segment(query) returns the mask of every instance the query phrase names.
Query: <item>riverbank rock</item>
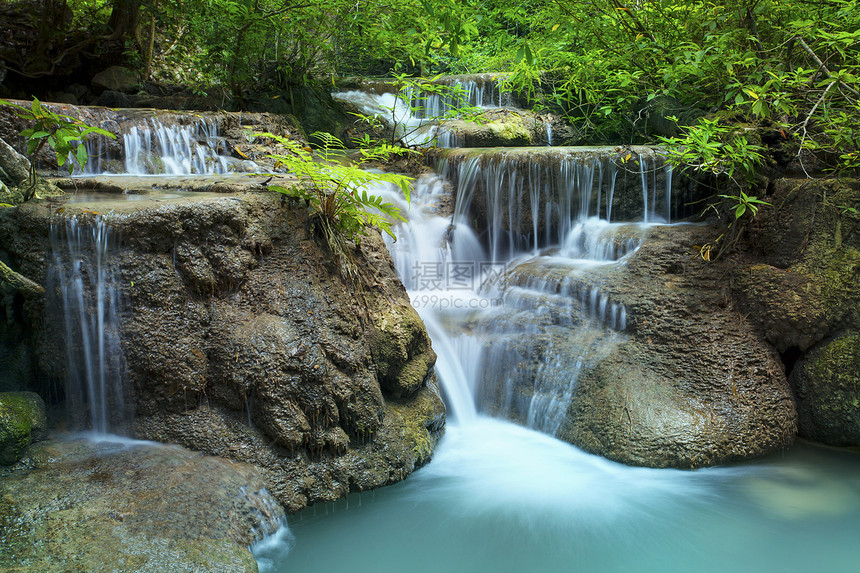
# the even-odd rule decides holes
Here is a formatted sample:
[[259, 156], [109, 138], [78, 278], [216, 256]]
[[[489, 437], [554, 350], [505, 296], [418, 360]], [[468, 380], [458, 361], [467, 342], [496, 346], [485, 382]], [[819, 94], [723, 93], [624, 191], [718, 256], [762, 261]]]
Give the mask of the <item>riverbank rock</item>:
[[[378, 234], [364, 238], [353, 255], [360, 272], [355, 282], [342, 278], [330, 254], [312, 237], [305, 207], [285, 201], [273, 193], [193, 194], [161, 201], [156, 194], [145, 200], [66, 204], [63, 217], [76, 215], [85, 226], [97, 209], [123, 242], [111, 258], [118, 266], [114, 276], [124, 300], [120, 323], [129, 389], [133, 389], [136, 436], [179, 445], [260, 466], [272, 494], [292, 512], [313, 503], [396, 482], [427, 461], [444, 425], [444, 411], [433, 370], [435, 354]], [[44, 204], [28, 204], [2, 215], [0, 241], [29, 276], [46, 277], [51, 253], [47, 238], [52, 218]], [[62, 318], [56, 317], [44, 331], [37, 353], [42, 375], [63, 378], [65, 367], [54, 358], [63, 355]]]
[[860, 442], [860, 333], [850, 332], [822, 344], [812, 350], [794, 367], [790, 379], [797, 400], [800, 424], [800, 436], [818, 442], [836, 446], [858, 446]]
[[136, 73], [124, 66], [111, 66], [100, 72], [94, 75], [91, 81], [92, 86], [98, 90], [108, 90], [118, 92], [132, 92], [137, 90], [139, 86], [139, 81]]
[[593, 281], [610, 300], [623, 303], [627, 310], [627, 328], [606, 359], [580, 376], [559, 437], [587, 450], [632, 465], [691, 468], [743, 460], [780, 450], [793, 442], [797, 429], [797, 414], [778, 354], [758, 336], [753, 322], [746, 320], [732, 300], [730, 288], [721, 278], [732, 268], [728, 263], [705, 263], [691, 247], [703, 243], [717, 231], [705, 226], [650, 227], [641, 248], [628, 259], [627, 265], [612, 265], [605, 275], [597, 274]]
[[138, 442], [69, 440], [51, 440], [30, 447], [24, 459], [11, 469], [4, 471], [0, 480], [0, 567], [5, 571], [218, 571], [257, 572], [256, 563], [247, 546], [273, 532], [283, 520], [284, 512], [267, 491], [262, 476], [252, 466], [191, 452], [180, 447]]
[[762, 209], [751, 229], [744, 256], [757, 258], [758, 264], [737, 267], [733, 273], [734, 291], [742, 310], [771, 344], [782, 353], [798, 402], [800, 436], [831, 445], [860, 446], [860, 411], [856, 406], [860, 396], [860, 370], [857, 366], [855, 348], [860, 325], [860, 181], [848, 179], [808, 180], [779, 179], [773, 184], [772, 208]]
[[0, 137], [0, 182], [9, 187], [16, 187], [25, 182], [29, 177], [30, 163], [28, 159], [19, 153], [3, 139]]
[[39, 395], [32, 392], [1, 392], [0, 397], [0, 465], [9, 465], [15, 463], [23, 454], [30, 443], [44, 439], [47, 432], [47, 419], [44, 402]]

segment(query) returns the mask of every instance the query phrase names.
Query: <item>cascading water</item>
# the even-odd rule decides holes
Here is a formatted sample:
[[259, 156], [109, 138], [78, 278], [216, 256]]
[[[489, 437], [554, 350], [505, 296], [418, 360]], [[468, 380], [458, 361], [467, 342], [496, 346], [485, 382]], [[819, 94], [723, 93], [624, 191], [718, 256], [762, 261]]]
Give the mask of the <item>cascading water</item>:
[[[414, 187], [409, 226], [398, 230], [399, 241], [388, 244], [400, 274], [435, 343], [444, 390], [457, 420], [474, 419], [474, 411], [493, 413], [554, 435], [560, 429], [579, 373], [600, 361], [623, 335], [627, 320], [625, 307], [602, 292], [593, 268], [621, 264], [625, 257], [636, 251], [642, 239], [642, 228], [636, 224], [612, 223], [599, 215], [610, 213], [617, 180], [614, 150], [559, 150], [547, 161], [529, 163], [525, 154], [500, 150], [450, 158], [440, 161], [439, 176], [423, 176]], [[457, 183], [454, 213], [449, 219], [435, 213], [445, 178]], [[486, 251], [472, 222], [483, 218]], [[654, 180], [654, 164], [640, 159], [640, 169]], [[389, 190], [387, 200], [399, 201]]]
[[[382, 86], [372, 91], [356, 90], [333, 93], [333, 97], [354, 105], [362, 114], [377, 118], [393, 130], [396, 138], [401, 138], [408, 146], [429, 146], [434, 144], [439, 147], [450, 148], [462, 146], [464, 142], [463, 137], [444, 123], [436, 124], [441, 118], [446, 118], [451, 111], [464, 106], [487, 108], [512, 108], [513, 99], [510, 93], [502, 92], [496, 77], [490, 74], [472, 76], [440, 78], [438, 82], [456, 89], [452, 93], [418, 93], [411, 91], [399, 94], [393, 93], [394, 86]], [[547, 136], [551, 138], [551, 127], [548, 127]]]
[[[217, 122], [210, 118], [200, 118], [187, 125], [165, 123], [154, 117], [130, 126], [121, 136], [123, 144], [123, 157], [112, 157], [102, 136], [86, 140], [85, 144], [89, 159], [84, 171], [78, 175], [99, 175], [109, 171], [116, 171], [116, 164], [122, 163], [125, 175], [207, 175], [228, 173], [233, 167], [235, 160], [220, 153], [222, 144]], [[253, 162], [248, 162], [248, 168], [254, 168]]]
[[53, 263], [49, 271], [49, 293], [56, 293], [56, 297], [49, 300], [53, 317], [62, 317], [66, 354], [66, 397], [70, 410], [70, 418], [99, 433], [118, 432], [131, 420], [131, 412], [124, 387], [124, 365], [120, 339], [118, 315], [120, 311], [121, 293], [117, 283], [118, 276], [112, 253], [116, 241], [103, 218], [98, 217], [86, 224], [72, 217], [51, 225], [51, 238]]
[[[406, 562], [413, 571], [540, 571], [546, 573], [606, 571], [682, 572], [691, 567], [710, 573], [732, 570], [804, 570], [815, 568], [848, 572], [856, 568], [856, 516], [860, 509], [860, 462], [826, 451], [800, 450], [788, 461], [777, 457], [755, 465], [688, 472], [622, 466], [546, 436], [559, 429], [578, 376], [598, 360], [625, 333], [626, 309], [601, 291], [602, 271], [623, 265], [642, 240], [642, 224], [617, 221], [663, 218], [658, 205], [672, 206], [653, 194], [660, 185], [648, 174], [648, 188], [631, 192], [614, 183], [643, 180], [639, 172], [622, 176], [608, 168], [569, 165], [564, 186], [535, 169], [466, 161], [440, 169], [457, 180], [457, 214], [439, 214], [444, 181], [437, 176], [423, 176], [415, 185], [408, 223], [398, 230], [398, 242], [388, 245], [414, 304], [426, 323], [438, 355], [437, 368], [449, 409], [449, 426], [429, 465], [402, 482], [375, 493], [354, 493], [345, 501], [309, 509], [292, 518], [284, 541], [255, 549], [262, 571], [399, 570]], [[460, 208], [467, 193], [490, 195], [487, 206], [496, 206], [493, 231], [471, 226], [479, 211]], [[480, 415], [477, 411], [510, 417], [543, 433]], [[529, 206], [531, 214], [494, 199], [503, 195]], [[535, 185], [523, 187], [509, 182], [533, 172]], [[489, 180], [503, 183], [496, 191], [472, 188]], [[483, 245], [499, 244], [493, 259]], [[386, 551], [379, 551], [379, 538], [386, 539]], [[380, 191], [392, 200], [392, 190]]]
[[426, 120], [413, 114], [412, 110], [404, 97], [393, 93], [383, 93], [379, 94], [356, 90], [340, 92], [331, 95], [336, 99], [348, 102], [358, 108], [361, 113], [367, 116], [376, 118], [394, 131], [395, 138], [402, 139], [405, 144], [413, 146], [425, 146], [433, 143], [436, 132], [436, 126], [428, 124]]
[[[471, 211], [476, 209], [484, 219], [481, 223], [488, 236], [489, 254], [491, 261], [501, 261], [526, 252], [537, 254], [541, 247], [561, 246], [568, 248], [583, 232], [582, 223], [591, 216], [604, 221], [635, 220], [666, 223], [670, 221], [673, 207], [671, 170], [660, 165], [653, 150], [642, 148], [639, 161], [629, 162], [613, 148], [582, 148], [542, 148], [539, 155], [531, 148], [509, 148], [483, 152], [455, 151], [441, 158], [438, 168], [442, 175], [457, 185], [457, 198], [454, 224], [463, 224], [469, 221]], [[632, 200], [616, 201], [616, 187], [622, 185], [626, 198], [637, 184], [642, 185], [641, 199], [638, 203]], [[662, 201], [657, 204], [655, 187], [658, 179], [663, 179]]]
[[452, 110], [465, 106], [487, 108], [513, 108], [513, 99], [511, 94], [502, 90], [496, 76], [492, 74], [481, 74], [472, 76], [452, 76], [438, 79], [437, 82], [452, 89], [443, 93], [410, 93], [408, 97], [413, 108], [417, 110], [416, 115], [421, 118], [443, 117]]

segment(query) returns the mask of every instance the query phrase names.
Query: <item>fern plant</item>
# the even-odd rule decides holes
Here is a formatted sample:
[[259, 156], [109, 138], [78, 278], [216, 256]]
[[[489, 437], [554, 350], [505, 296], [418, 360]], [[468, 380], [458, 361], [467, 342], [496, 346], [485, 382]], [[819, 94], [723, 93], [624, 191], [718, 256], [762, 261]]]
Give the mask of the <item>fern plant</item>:
[[392, 224], [405, 220], [398, 207], [373, 193], [371, 188], [380, 183], [389, 183], [398, 187], [408, 201], [410, 196], [410, 177], [399, 174], [367, 171], [361, 168], [362, 164], [374, 161], [384, 161], [409, 151], [385, 144], [369, 149], [360, 149], [357, 161], [349, 161], [343, 142], [328, 133], [318, 132], [311, 135], [322, 143], [316, 153], [289, 139], [269, 133], [258, 133], [254, 136], [271, 138], [285, 149], [285, 153], [268, 155], [275, 163], [275, 169], [284, 168], [299, 180], [294, 186], [270, 185], [269, 189], [292, 198], [304, 200], [311, 210], [311, 222], [330, 252], [339, 259], [343, 271], [351, 278], [356, 274], [348, 242], [360, 243], [361, 237], [367, 235], [370, 228], [377, 228], [393, 238]]
[[42, 105], [40, 101], [34, 97], [30, 108], [22, 106], [0, 99], [0, 105], [10, 106], [18, 117], [33, 123], [33, 127], [25, 129], [19, 134], [26, 139], [26, 151], [30, 161], [30, 175], [27, 188], [23, 194], [23, 200], [27, 201], [34, 196], [36, 185], [35, 158], [46, 144], [55, 151], [59, 168], [66, 166], [70, 174], [73, 173], [76, 165], [82, 169], [89, 159], [83, 140], [92, 133], [115, 139], [115, 135], [106, 130], [88, 125], [73, 117], [54, 113]]

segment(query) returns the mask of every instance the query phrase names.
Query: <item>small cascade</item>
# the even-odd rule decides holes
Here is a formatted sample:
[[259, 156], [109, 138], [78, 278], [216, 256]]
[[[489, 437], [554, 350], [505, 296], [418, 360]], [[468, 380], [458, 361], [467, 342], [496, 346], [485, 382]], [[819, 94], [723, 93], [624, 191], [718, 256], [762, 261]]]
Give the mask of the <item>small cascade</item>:
[[72, 419], [100, 433], [119, 432], [131, 419], [131, 412], [124, 387], [124, 364], [120, 338], [118, 317], [121, 305], [121, 292], [117, 283], [118, 271], [113, 255], [116, 239], [103, 218], [97, 217], [91, 222], [84, 223], [73, 217], [51, 225], [51, 238], [53, 263], [49, 271], [49, 293], [57, 293], [56, 297], [48, 301], [53, 316], [63, 319], [67, 374], [66, 397]]
[[[352, 104], [364, 115], [376, 118], [394, 132], [394, 136], [403, 140], [408, 146], [436, 146], [444, 148], [454, 148], [466, 145], [464, 136], [445, 123], [453, 110], [462, 106], [487, 108], [513, 108], [513, 99], [511, 95], [502, 91], [495, 75], [489, 74], [468, 76], [450, 76], [438, 78], [435, 83], [456, 88], [456, 93], [435, 93], [425, 94], [408, 91], [404, 93], [395, 93], [396, 86], [385, 82], [365, 86], [365, 90], [353, 90], [333, 93], [331, 97]], [[551, 126], [547, 123], [548, 134], [551, 139]]]
[[466, 76], [449, 76], [438, 78], [435, 83], [451, 87], [453, 91], [449, 93], [435, 93], [431, 94], [413, 93], [409, 97], [412, 107], [417, 110], [416, 115], [421, 118], [444, 117], [454, 109], [464, 106], [488, 108], [513, 108], [513, 98], [511, 94], [502, 90], [496, 75], [492, 74], [479, 74]]
[[[466, 424], [479, 413], [503, 417], [552, 435], [561, 430], [580, 375], [595, 368], [625, 336], [629, 310], [612, 294], [611, 273], [639, 248], [645, 235], [643, 204], [648, 206], [648, 219], [658, 219], [657, 206], [671, 208], [671, 200], [656, 202], [658, 183], [666, 179], [665, 194], [671, 190], [670, 176], [655, 172], [662, 168], [652, 150], [642, 148], [629, 166], [614, 148], [546, 148], [535, 154], [528, 150], [479, 150], [449, 153], [439, 162], [436, 176], [424, 175], [414, 186], [408, 224], [397, 227], [398, 242], [388, 242], [396, 267], [428, 329], [439, 357], [436, 367], [454, 420]], [[438, 210], [447, 181], [457, 188], [452, 214], [442, 217]], [[385, 198], [406, 205], [391, 189]], [[622, 215], [637, 222], [622, 222]]]
[[[637, 160], [629, 161], [630, 154], [620, 153], [614, 148], [542, 148], [542, 150], [519, 148], [500, 149], [486, 152], [457, 151], [445, 154], [437, 165], [437, 172], [457, 185], [455, 224], [477, 220], [486, 233], [491, 262], [503, 261], [521, 253], [537, 254], [540, 249], [561, 244], [566, 255], [575, 257], [583, 236], [582, 222], [590, 217], [609, 222], [617, 220], [639, 220], [647, 222], [669, 222], [673, 207], [671, 189], [671, 170], [662, 166], [662, 158], [649, 148], [640, 148]], [[635, 245], [604, 245], [609, 249], [625, 252]], [[661, 179], [665, 183], [658, 194], [658, 183]], [[639, 192], [639, 203], [630, 199]], [[597, 253], [590, 253], [588, 258], [595, 258]]]
[[396, 138], [401, 139], [408, 145], [417, 146], [427, 146], [432, 144], [436, 135], [436, 126], [430, 124], [425, 120], [415, 115], [404, 97], [391, 93], [374, 93], [365, 91], [354, 90], [332, 94], [333, 98], [352, 104], [363, 114], [370, 117], [375, 117], [393, 131]]
[[607, 262], [616, 261], [636, 251], [641, 244], [641, 229], [626, 225], [619, 231], [618, 225], [614, 225], [607, 220], [596, 217], [588, 217], [575, 223], [567, 234], [559, 251], [561, 255], [575, 259], [583, 259], [600, 262]]
[[194, 122], [188, 125], [161, 122], [157, 117], [150, 117], [127, 127], [126, 132], [121, 134], [122, 146], [122, 157], [113, 157], [103, 137], [94, 137], [85, 142], [89, 160], [84, 171], [76, 175], [99, 175], [108, 172], [117, 172], [120, 164], [125, 175], [201, 175], [222, 174], [230, 172], [236, 160], [219, 153], [223, 150], [223, 139], [220, 135], [217, 122], [212, 118], [195, 118]]

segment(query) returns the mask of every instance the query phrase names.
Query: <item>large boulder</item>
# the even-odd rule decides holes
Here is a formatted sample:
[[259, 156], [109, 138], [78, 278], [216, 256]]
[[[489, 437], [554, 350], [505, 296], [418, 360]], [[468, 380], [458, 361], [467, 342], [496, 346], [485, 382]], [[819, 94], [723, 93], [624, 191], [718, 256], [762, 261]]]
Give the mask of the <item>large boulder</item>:
[[0, 478], [0, 529], [3, 533], [0, 569], [7, 571], [230, 571], [256, 573], [257, 565], [247, 546], [276, 530], [285, 514], [265, 488], [264, 480], [253, 466], [207, 456], [175, 446], [120, 442], [50, 441], [31, 446], [24, 460]]
[[1, 392], [0, 397], [0, 465], [9, 465], [15, 463], [23, 454], [31, 442], [44, 439], [47, 432], [47, 420], [44, 403], [39, 395], [31, 392]]
[[[433, 370], [435, 359], [427, 334], [395, 273], [381, 236], [365, 237], [353, 255], [360, 272], [357, 278], [344, 280], [330, 254], [312, 236], [304, 206], [286, 202], [271, 192], [202, 198], [66, 205], [64, 213], [88, 220], [85, 211], [111, 209], [108, 223], [123, 239], [123, 247], [111, 256], [119, 264], [115, 276], [124, 300], [120, 327], [129, 388], [134, 394], [135, 430], [138, 436], [168, 442], [257, 465], [264, 471], [270, 491], [290, 510], [398, 481], [427, 461], [444, 426], [444, 410]], [[23, 273], [44, 278], [51, 251], [46, 239], [53, 220], [47, 207], [32, 203], [4, 215], [0, 242], [18, 258]], [[49, 320], [37, 356], [44, 376], [64, 377], [64, 365], [55, 359], [63, 354], [62, 317]]]
[[117, 92], [136, 92], [139, 86], [139, 81], [136, 73], [129, 69], [119, 65], [111, 66], [96, 74], [91, 81], [94, 88], [101, 90], [109, 90]]
[[772, 345], [781, 352], [794, 389], [800, 414], [799, 431], [802, 436], [829, 444], [860, 446], [856, 403], [860, 396], [856, 363], [856, 333], [860, 331], [860, 214], [860, 182], [851, 179], [799, 180], [776, 180], [769, 200], [774, 207], [762, 209], [750, 229], [747, 256], [754, 255], [760, 264], [738, 266], [733, 273], [734, 290], [742, 311]]
[[729, 286], [719, 278], [729, 271], [729, 263], [706, 263], [692, 251], [692, 245], [705, 243], [717, 230], [709, 227], [682, 226], [650, 228], [641, 248], [623, 265], [614, 265], [593, 279], [608, 299], [625, 305], [628, 329], [598, 366], [581, 373], [559, 437], [594, 453], [633, 465], [691, 468], [752, 458], [782, 449], [793, 442], [797, 427], [797, 412], [777, 353], [761, 339], [752, 323], [745, 320], [732, 301]]
[[799, 416], [799, 434], [804, 438], [834, 446], [860, 446], [860, 333], [855, 331], [846, 333], [832, 340], [823, 343], [809, 352], [793, 369], [790, 380], [796, 396]]

